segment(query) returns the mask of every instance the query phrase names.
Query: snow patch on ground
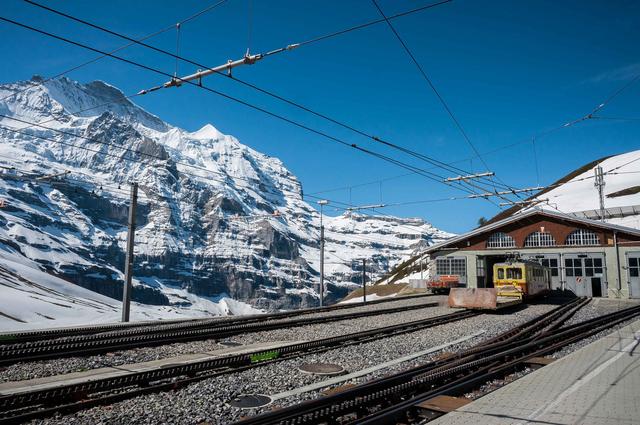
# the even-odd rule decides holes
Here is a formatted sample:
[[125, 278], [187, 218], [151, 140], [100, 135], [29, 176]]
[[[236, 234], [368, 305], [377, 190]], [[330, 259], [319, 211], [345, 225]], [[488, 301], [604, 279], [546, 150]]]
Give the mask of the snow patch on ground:
[[[599, 209], [599, 198], [598, 191], [594, 184], [594, 170], [590, 169], [576, 176], [567, 182], [541, 195], [535, 199], [549, 199], [548, 204], [543, 202], [536, 204], [539, 208], [555, 210], [568, 213]], [[598, 164], [603, 168], [605, 185], [604, 189], [605, 195], [640, 185], [640, 149], [606, 159]], [[640, 193], [614, 197], [604, 197], [605, 208], [623, 207], [640, 205]], [[638, 215], [619, 218], [613, 218], [607, 221], [613, 223], [640, 229], [640, 218]]]
[[[0, 300], [0, 332], [106, 323], [121, 321], [121, 302], [86, 289], [38, 269], [37, 264], [6, 247], [0, 246], [0, 289], [2, 293]], [[138, 321], [184, 319], [228, 315], [257, 314], [262, 312], [247, 304], [222, 296], [211, 299], [196, 296], [183, 291], [192, 298], [193, 306], [186, 308], [172, 306], [152, 306], [133, 302], [131, 306], [131, 321]]]
[[[393, 298], [397, 296], [397, 293], [395, 293], [390, 295], [380, 296], [376, 294], [371, 294], [366, 296], [366, 300], [368, 301], [372, 301], [382, 299], [388, 299]], [[364, 297], [360, 296], [362, 297], [357, 297], [351, 298], [347, 300], [342, 301], [338, 304], [345, 304], [360, 303], [364, 302]]]

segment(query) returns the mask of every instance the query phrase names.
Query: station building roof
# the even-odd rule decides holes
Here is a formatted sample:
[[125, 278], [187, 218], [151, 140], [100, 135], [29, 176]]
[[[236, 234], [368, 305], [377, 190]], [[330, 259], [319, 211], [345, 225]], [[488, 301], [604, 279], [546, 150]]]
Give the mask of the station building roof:
[[426, 249], [425, 253], [437, 252], [437, 251], [458, 246], [462, 249], [460, 243], [489, 234], [493, 233], [507, 227], [512, 227], [520, 222], [531, 222], [536, 219], [541, 220], [545, 219], [564, 222], [576, 227], [596, 228], [608, 232], [626, 236], [632, 240], [640, 241], [640, 230], [628, 227], [590, 219], [556, 211], [537, 208], [533, 208], [525, 211], [518, 212], [508, 217], [492, 222], [468, 232], [431, 246]]

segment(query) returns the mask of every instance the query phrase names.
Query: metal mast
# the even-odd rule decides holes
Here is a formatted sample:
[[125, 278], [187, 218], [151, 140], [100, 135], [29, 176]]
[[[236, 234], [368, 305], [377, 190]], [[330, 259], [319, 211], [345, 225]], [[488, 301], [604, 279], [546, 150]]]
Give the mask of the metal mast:
[[125, 279], [123, 291], [123, 299], [122, 322], [129, 322], [132, 285], [132, 279], [134, 256], [135, 219], [137, 201], [138, 183], [133, 182], [131, 188], [131, 198], [129, 210], [127, 247], [125, 269]]
[[366, 303], [366, 260], [364, 257], [362, 260], [362, 267], [363, 267], [362, 272], [362, 276], [363, 294], [363, 303]]
[[326, 200], [321, 200], [317, 202], [320, 206], [320, 306], [322, 307], [324, 304], [324, 249], [325, 242], [324, 239], [323, 212], [323, 207], [330, 202]]
[[600, 216], [600, 220], [604, 222], [605, 220], [604, 192], [604, 188], [605, 184], [603, 171], [601, 165], [594, 168], [595, 174], [595, 181], [594, 186], [598, 189], [599, 197]]

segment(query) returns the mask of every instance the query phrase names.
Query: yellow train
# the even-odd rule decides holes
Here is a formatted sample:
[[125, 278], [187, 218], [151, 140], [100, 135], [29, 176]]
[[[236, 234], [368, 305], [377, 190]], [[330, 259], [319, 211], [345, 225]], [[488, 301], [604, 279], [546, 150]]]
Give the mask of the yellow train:
[[448, 300], [449, 307], [486, 310], [494, 310], [511, 306], [523, 302], [523, 299], [538, 295], [549, 290], [551, 286], [551, 269], [534, 262], [513, 261], [509, 262], [497, 263], [493, 265], [493, 288], [450, 288]]
[[551, 283], [551, 269], [534, 262], [514, 262], [496, 263], [493, 267], [493, 283], [499, 297], [514, 297], [522, 299], [537, 295], [549, 290]]

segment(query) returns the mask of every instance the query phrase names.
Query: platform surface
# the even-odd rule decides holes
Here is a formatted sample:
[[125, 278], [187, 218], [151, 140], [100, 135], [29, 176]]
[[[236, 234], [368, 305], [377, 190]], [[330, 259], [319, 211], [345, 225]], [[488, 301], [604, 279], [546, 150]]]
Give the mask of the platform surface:
[[529, 424], [558, 425], [562, 424], [599, 425], [640, 425], [640, 319], [579, 350], [477, 400], [429, 423], [440, 425], [484, 424], [493, 425]]

